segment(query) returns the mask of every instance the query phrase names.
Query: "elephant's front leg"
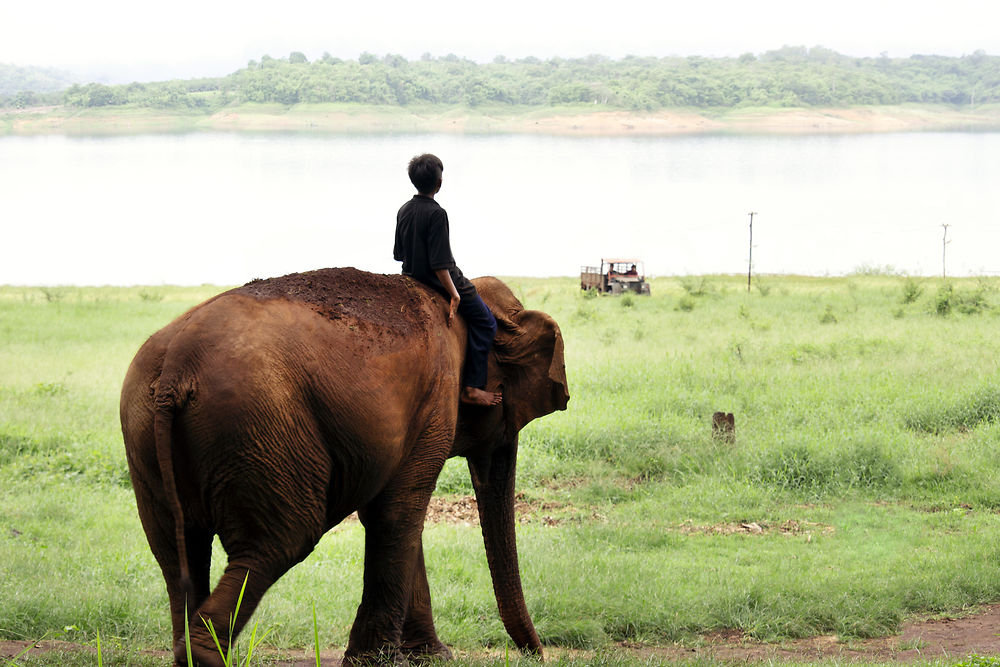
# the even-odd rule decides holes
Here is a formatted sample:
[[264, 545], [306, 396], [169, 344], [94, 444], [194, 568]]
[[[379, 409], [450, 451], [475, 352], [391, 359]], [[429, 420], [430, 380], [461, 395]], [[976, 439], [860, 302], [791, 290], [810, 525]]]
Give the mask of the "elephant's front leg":
[[405, 663], [406, 659], [401, 650], [403, 629], [412, 596], [414, 576], [420, 554], [423, 523], [436, 475], [429, 484], [392, 486], [358, 512], [366, 531], [363, 593], [355, 621], [352, 627], [344, 660], [346, 665], [377, 663]]
[[402, 649], [408, 659], [452, 659], [451, 650], [439, 640], [434, 627], [430, 593], [424, 561], [422, 544], [421, 544], [413, 574], [410, 602], [403, 627], [402, 638]]

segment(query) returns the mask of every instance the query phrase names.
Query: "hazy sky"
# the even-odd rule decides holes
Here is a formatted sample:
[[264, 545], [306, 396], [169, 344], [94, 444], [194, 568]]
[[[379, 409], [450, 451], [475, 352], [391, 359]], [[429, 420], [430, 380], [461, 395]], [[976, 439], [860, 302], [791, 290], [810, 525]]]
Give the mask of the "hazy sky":
[[414, 60], [424, 53], [440, 56], [452, 53], [483, 62], [495, 57], [574, 57], [597, 53], [617, 58], [627, 55], [684, 55], [729, 56], [747, 52], [760, 53], [786, 45], [823, 46], [849, 55], [905, 57], [917, 53], [959, 56], [980, 49], [1000, 55], [1000, 0], [840, 0], [820, 3], [807, 0], [711, 0], [707, 2], [666, 2], [662, 0], [579, 0], [554, 2], [541, 0], [402, 2], [398, 0], [285, 0], [174, 0], [170, 2], [137, 2], [133, 0], [50, 0], [46, 2], [0, 0], [0, 62], [58, 67], [112, 82], [227, 74], [264, 54], [282, 58], [295, 49], [313, 60], [326, 51], [340, 58], [355, 58], [364, 50], [380, 55], [393, 52]]

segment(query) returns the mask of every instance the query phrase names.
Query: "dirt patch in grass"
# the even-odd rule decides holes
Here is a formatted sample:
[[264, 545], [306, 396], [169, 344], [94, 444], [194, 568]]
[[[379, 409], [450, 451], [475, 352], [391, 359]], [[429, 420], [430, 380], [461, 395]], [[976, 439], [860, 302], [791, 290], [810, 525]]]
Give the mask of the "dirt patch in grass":
[[798, 662], [825, 660], [910, 662], [944, 658], [957, 659], [970, 655], [995, 655], [1000, 652], [1000, 635], [996, 632], [1000, 625], [1000, 603], [983, 607], [968, 615], [912, 620], [904, 624], [900, 635], [873, 639], [842, 641], [836, 636], [831, 635], [771, 644], [747, 640], [738, 630], [707, 634], [702, 645], [695, 647], [669, 647], [622, 644], [621, 648], [629, 654], [671, 660], [703, 659], [761, 662], [765, 661]]
[[[750, 521], [709, 524], [696, 524], [690, 519], [672, 528], [685, 535], [773, 535], [796, 536], [829, 535], [835, 532], [834, 527], [826, 524], [794, 519], [779, 522], [761, 521]], [[560, 501], [529, 499], [523, 494], [517, 494], [515, 501], [515, 512], [519, 523], [540, 523], [544, 525], [557, 525], [570, 521], [607, 521], [607, 517], [593, 507], [580, 507]], [[429, 505], [426, 521], [433, 524], [479, 525], [478, 505], [474, 496], [433, 496]], [[357, 515], [351, 515], [350, 519], [355, 520]]]
[[790, 519], [779, 523], [759, 521], [734, 522], [704, 525], [697, 525], [689, 520], [682, 523], [677, 527], [678, 531], [686, 535], [729, 535], [740, 534], [753, 535], [776, 534], [791, 536], [821, 534], [826, 535], [834, 533], [834, 526], [813, 522]]
[[[459, 525], [479, 525], [478, 505], [474, 496], [433, 496], [430, 501], [425, 523]], [[563, 522], [568, 511], [577, 514], [573, 507], [565, 503], [550, 501], [529, 500], [522, 494], [517, 494], [515, 501], [515, 513], [519, 523], [541, 523], [545, 525], [557, 525]], [[357, 514], [352, 514], [346, 520], [357, 521]], [[597, 519], [604, 518], [594, 513]]]

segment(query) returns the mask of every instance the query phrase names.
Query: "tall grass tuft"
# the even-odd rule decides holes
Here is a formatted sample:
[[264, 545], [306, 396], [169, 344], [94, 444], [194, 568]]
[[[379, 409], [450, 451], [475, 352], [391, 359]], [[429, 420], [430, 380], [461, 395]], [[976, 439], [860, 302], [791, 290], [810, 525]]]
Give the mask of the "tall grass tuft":
[[898, 486], [903, 478], [898, 465], [884, 450], [882, 446], [872, 443], [854, 445], [843, 449], [826, 450], [795, 443], [764, 451], [749, 470], [749, 478], [753, 483], [815, 497], [821, 495], [859, 491], [870, 492]]
[[[228, 639], [226, 650], [222, 648], [220, 639], [211, 619], [202, 617], [202, 621], [209, 632], [222, 659], [225, 667], [249, 667], [255, 651], [265, 642], [270, 631], [266, 631], [258, 637], [258, 625], [257, 621], [252, 626], [250, 636], [247, 642], [246, 655], [241, 665], [238, 645], [234, 640], [236, 620], [240, 611], [249, 575], [249, 571], [245, 577], [233, 612], [230, 616]], [[188, 666], [194, 664], [192, 654], [187, 606], [185, 604], [185, 649]]]
[[917, 407], [904, 417], [904, 423], [908, 428], [936, 435], [956, 431], [967, 431], [984, 424], [992, 424], [1000, 421], [1000, 386], [990, 383], [949, 402], [945, 403], [934, 402]]

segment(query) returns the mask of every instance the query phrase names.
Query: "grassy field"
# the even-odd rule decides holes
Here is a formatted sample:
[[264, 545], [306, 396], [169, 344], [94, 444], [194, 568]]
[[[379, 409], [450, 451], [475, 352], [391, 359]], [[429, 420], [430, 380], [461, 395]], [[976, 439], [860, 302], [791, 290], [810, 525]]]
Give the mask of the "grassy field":
[[[526, 600], [545, 645], [596, 651], [595, 665], [616, 642], [695, 643], [705, 633], [730, 628], [769, 642], [832, 633], [847, 641], [894, 633], [909, 616], [959, 611], [1000, 599], [1000, 335], [1000, 283], [985, 278], [948, 281], [873, 274], [840, 278], [760, 277], [749, 294], [743, 277], [714, 276], [655, 279], [651, 296], [588, 297], [571, 278], [507, 280], [528, 307], [547, 311], [560, 323], [565, 339], [571, 398], [568, 410], [529, 424], [522, 436], [518, 483], [527, 511], [518, 531]], [[170, 634], [165, 588], [139, 525], [125, 465], [117, 414], [118, 391], [129, 361], [145, 338], [178, 314], [222, 288], [208, 287], [69, 288], [0, 287], [0, 639], [33, 639], [49, 634], [80, 643], [101, 641], [121, 656], [141, 648], [167, 648]], [[364, 535], [358, 523], [343, 523], [325, 537], [311, 556], [277, 583], [254, 616], [274, 648], [311, 647], [315, 606], [321, 646], [344, 645], [360, 596]], [[444, 522], [426, 526], [425, 549], [439, 632], [445, 642], [465, 652], [504, 645], [478, 526]], [[437, 487], [444, 500], [472, 494], [463, 460], [451, 460]], [[735, 413], [736, 443], [713, 440], [710, 419], [715, 410]]]

